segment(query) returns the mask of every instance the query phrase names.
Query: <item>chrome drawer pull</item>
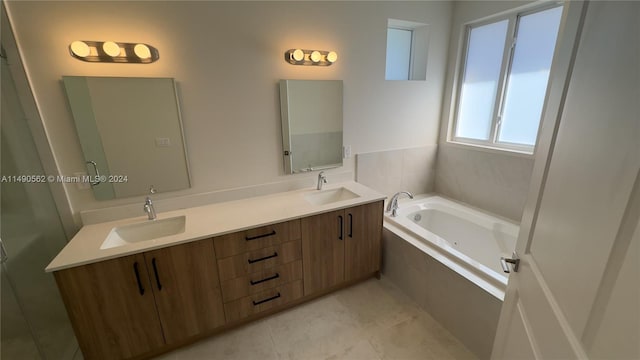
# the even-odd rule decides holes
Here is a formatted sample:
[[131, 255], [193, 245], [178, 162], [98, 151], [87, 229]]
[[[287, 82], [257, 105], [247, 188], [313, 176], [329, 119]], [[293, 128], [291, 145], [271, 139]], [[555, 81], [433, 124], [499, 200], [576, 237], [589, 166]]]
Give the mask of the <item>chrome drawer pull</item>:
[[271, 297], [263, 300], [257, 301], [259, 302], [253, 301], [252, 301], [254, 306], [256, 306], [263, 303], [274, 300], [280, 297], [281, 295], [279, 291], [277, 294], [277, 295]]
[[253, 281], [254, 280], [250, 280], [250, 284], [252, 285], [256, 285], [260, 283], [275, 279], [279, 278], [279, 273], [275, 273], [275, 275], [259, 280]]
[[268, 259], [273, 258], [278, 256], [278, 254], [279, 253], [275, 252], [271, 255], [267, 256], [257, 259], [253, 260], [252, 259], [248, 259], [248, 263], [251, 264], [256, 262], [263, 261]]
[[270, 233], [254, 236], [248, 237], [250, 236], [246, 236], [245, 239], [247, 241], [254, 240], [262, 238], [276, 235], [276, 231], [274, 230], [273, 229]]

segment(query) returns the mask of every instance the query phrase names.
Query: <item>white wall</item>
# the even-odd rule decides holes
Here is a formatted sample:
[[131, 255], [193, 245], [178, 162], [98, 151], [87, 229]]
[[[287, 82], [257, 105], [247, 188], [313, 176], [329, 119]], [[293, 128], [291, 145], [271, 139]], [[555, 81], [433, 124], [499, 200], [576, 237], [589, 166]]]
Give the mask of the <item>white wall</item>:
[[456, 80], [457, 60], [464, 34], [464, 24], [476, 20], [525, 5], [531, 1], [460, 1], [455, 3], [452, 20], [451, 37], [443, 108], [435, 176], [435, 191], [449, 197], [478, 207], [520, 222], [526, 200], [533, 164], [533, 156], [505, 152], [480, 149], [468, 146], [447, 143], [447, 134], [453, 103], [451, 95]]
[[[37, 2], [9, 1], [7, 5], [26, 66], [60, 172], [68, 176], [85, 170], [82, 155], [61, 83], [62, 75], [104, 76], [175, 77], [178, 85], [193, 182], [190, 190], [158, 195], [159, 199], [290, 180], [283, 172], [278, 86], [278, 79], [342, 79], [344, 83], [344, 141], [356, 153], [432, 145], [436, 145], [445, 72], [452, 4], [448, 2], [173, 2], [166, 1], [122, 2]], [[431, 27], [427, 81], [384, 81], [387, 18], [427, 23]], [[160, 60], [151, 65], [85, 63], [69, 56], [67, 45], [77, 39], [150, 43], [160, 51]], [[338, 51], [339, 61], [331, 67], [312, 67], [292, 66], [283, 60], [284, 51], [295, 47]], [[79, 211], [140, 202], [141, 198], [96, 202], [90, 191], [79, 190], [72, 183], [64, 186], [77, 223]], [[354, 158], [346, 160], [344, 170], [354, 170]], [[316, 174], [307, 174], [309, 181], [310, 186]]]

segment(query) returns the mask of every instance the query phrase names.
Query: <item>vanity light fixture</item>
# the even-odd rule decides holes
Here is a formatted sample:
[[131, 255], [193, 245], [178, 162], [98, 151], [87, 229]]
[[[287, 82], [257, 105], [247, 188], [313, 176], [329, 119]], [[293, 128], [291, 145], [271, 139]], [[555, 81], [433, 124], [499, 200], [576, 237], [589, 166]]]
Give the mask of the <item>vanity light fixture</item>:
[[127, 43], [108, 41], [103, 42], [99, 41], [74, 41], [69, 46], [70, 54], [77, 59], [89, 62], [103, 62], [126, 63], [152, 63], [159, 59], [159, 53], [157, 49], [147, 44], [141, 43]]
[[337, 53], [334, 51], [310, 50], [300, 49], [290, 49], [285, 52], [285, 60], [291, 64], [296, 65], [303, 65], [326, 66], [332, 65], [336, 61], [338, 57]]

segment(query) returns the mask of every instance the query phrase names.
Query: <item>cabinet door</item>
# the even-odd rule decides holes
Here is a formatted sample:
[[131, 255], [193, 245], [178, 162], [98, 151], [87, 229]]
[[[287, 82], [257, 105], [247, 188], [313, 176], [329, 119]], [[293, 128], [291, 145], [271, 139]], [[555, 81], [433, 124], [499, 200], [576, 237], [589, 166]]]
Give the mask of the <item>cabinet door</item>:
[[214, 249], [213, 240], [209, 239], [151, 251], [144, 253], [149, 272], [158, 311], [167, 344], [171, 344], [208, 331], [223, 325], [225, 321]]
[[378, 202], [355, 207], [345, 210], [346, 215], [345, 238], [345, 279], [346, 281], [362, 278], [375, 272], [380, 270], [381, 250], [381, 240], [383, 209], [383, 202]]
[[344, 211], [340, 210], [301, 219], [302, 246], [303, 260], [304, 294], [309, 295], [340, 283], [344, 280], [344, 230], [345, 222]]
[[157, 314], [154, 298], [143, 255], [139, 254], [58, 271], [54, 275], [71, 320], [77, 338], [85, 359], [120, 359], [129, 358], [149, 352], [164, 345], [162, 330]]

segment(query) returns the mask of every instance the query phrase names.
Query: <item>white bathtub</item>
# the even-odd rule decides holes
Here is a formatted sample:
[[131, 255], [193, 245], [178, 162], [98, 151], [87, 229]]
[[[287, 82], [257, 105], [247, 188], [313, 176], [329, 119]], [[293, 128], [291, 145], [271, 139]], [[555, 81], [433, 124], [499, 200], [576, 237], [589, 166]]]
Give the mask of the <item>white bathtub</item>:
[[510, 257], [515, 247], [519, 226], [511, 222], [438, 196], [422, 195], [413, 200], [400, 202], [397, 218], [385, 213], [384, 224], [385, 228], [410, 243], [414, 246], [500, 300], [504, 299], [508, 275], [502, 272], [499, 260], [501, 256]]

